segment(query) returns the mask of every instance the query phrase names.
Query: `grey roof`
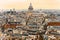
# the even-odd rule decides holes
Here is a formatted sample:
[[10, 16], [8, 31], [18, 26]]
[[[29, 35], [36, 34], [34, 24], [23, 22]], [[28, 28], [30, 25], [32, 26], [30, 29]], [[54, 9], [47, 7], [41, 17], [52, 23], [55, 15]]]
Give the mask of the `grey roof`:
[[12, 34], [12, 36], [21, 36], [19, 37], [24, 36], [28, 36], [28, 34]]
[[49, 33], [55, 35], [60, 36], [60, 33], [56, 32], [51, 32]]

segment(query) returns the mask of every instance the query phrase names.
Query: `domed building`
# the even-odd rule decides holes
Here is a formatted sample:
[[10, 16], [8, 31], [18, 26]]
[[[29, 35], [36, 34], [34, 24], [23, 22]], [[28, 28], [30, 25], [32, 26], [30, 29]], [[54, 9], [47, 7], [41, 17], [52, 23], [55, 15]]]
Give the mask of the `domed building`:
[[31, 2], [30, 5], [28, 9], [29, 11], [33, 10], [33, 7]]

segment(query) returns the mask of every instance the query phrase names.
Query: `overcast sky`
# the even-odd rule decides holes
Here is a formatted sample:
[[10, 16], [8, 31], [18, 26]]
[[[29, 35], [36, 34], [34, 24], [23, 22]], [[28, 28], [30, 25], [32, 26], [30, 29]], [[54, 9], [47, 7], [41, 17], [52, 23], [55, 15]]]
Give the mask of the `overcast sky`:
[[40, 8], [38, 9], [42, 8], [43, 9], [60, 9], [60, 0], [0, 0], [0, 9], [8, 9], [12, 8], [19, 9], [27, 9], [29, 5], [30, 1], [35, 9], [36, 9]]

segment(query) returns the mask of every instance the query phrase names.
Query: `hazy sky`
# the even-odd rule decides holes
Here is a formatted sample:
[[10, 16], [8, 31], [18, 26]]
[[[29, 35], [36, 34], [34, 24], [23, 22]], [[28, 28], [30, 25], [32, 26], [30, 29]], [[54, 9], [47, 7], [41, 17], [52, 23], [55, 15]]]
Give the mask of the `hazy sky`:
[[19, 9], [27, 9], [28, 8], [30, 1], [35, 9], [37, 8], [41, 9], [39, 8], [46, 9], [60, 9], [60, 0], [0, 0], [0, 9], [8, 9], [12, 8]]

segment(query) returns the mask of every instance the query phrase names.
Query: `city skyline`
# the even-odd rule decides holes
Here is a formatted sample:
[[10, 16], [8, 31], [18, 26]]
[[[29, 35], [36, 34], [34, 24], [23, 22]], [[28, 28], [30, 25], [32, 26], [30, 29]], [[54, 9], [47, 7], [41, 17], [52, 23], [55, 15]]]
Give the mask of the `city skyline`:
[[31, 2], [34, 8], [37, 9], [60, 9], [60, 0], [0, 0], [0, 9], [13, 9], [11, 8], [19, 9], [27, 9], [29, 6], [30, 2]]

